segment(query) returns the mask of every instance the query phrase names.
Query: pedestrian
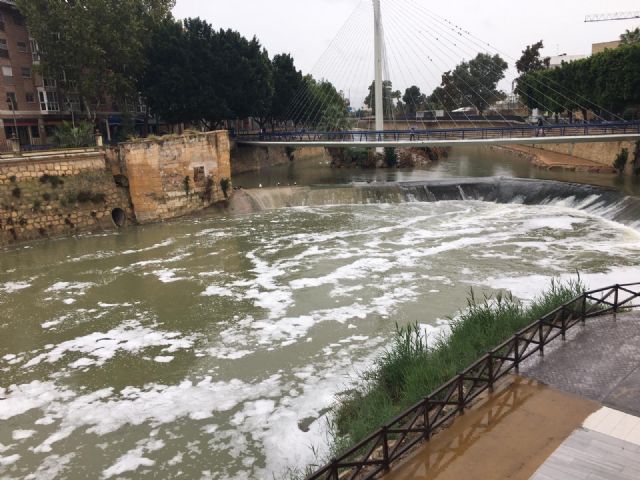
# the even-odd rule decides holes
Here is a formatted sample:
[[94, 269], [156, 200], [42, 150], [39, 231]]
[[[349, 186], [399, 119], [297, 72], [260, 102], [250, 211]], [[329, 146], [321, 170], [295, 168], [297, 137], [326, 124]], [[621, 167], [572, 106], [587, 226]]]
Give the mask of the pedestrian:
[[539, 117], [537, 123], [537, 127], [538, 127], [536, 136], [544, 136], [544, 122], [542, 117]]

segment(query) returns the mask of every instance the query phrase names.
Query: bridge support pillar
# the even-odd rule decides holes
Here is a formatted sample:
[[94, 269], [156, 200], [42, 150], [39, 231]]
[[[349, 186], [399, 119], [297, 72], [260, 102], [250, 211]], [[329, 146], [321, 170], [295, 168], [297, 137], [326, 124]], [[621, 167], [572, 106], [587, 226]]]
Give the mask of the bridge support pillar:
[[[383, 48], [383, 33], [381, 11], [380, 0], [373, 0], [374, 14], [374, 23], [375, 77], [375, 127], [378, 132], [384, 130], [384, 109], [383, 86], [383, 60], [382, 56]], [[383, 153], [384, 148], [376, 148], [377, 153]]]

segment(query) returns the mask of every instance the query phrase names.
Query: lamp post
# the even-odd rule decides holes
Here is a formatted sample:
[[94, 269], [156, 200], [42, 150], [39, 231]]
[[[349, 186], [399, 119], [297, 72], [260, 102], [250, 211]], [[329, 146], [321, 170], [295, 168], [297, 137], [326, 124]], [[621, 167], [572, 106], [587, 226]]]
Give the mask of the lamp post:
[[17, 139], [18, 137], [18, 130], [16, 112], [16, 106], [13, 97], [9, 95], [7, 95], [7, 102], [13, 114], [14, 130], [13, 137]]

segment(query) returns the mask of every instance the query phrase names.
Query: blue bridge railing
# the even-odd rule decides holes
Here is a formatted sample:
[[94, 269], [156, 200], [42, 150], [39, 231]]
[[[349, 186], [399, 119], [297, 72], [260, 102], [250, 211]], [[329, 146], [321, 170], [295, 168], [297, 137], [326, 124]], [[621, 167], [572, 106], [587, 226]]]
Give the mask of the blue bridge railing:
[[582, 123], [566, 124], [546, 124], [542, 126], [532, 125], [515, 125], [500, 127], [493, 127], [434, 129], [420, 130], [416, 129], [379, 131], [365, 130], [333, 131], [284, 131], [233, 134], [233, 138], [240, 142], [263, 141], [288, 143], [297, 142], [351, 142], [400, 141], [466, 140], [527, 138], [543, 136], [560, 137], [588, 136], [595, 135], [640, 134], [640, 121], [623, 122]]

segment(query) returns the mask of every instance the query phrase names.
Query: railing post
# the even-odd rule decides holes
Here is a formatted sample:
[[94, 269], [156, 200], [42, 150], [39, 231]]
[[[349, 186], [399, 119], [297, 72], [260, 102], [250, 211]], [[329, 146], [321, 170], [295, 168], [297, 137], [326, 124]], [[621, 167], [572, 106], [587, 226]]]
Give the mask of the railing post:
[[539, 346], [539, 354], [540, 356], [544, 356], [544, 323], [542, 319], [540, 319], [539, 322], [538, 338]]
[[519, 353], [519, 335], [515, 333], [514, 338], [514, 359], [515, 373], [519, 373], [520, 356]]
[[382, 426], [383, 446], [383, 466], [385, 471], [389, 471], [390, 467], [389, 451], [388, 438], [388, 426]]
[[561, 330], [562, 340], [565, 341], [566, 341], [566, 329], [567, 331], [566, 324], [566, 316], [564, 315], [562, 315], [561, 320]]
[[424, 417], [423, 421], [424, 425], [424, 432], [423, 437], [425, 440], [429, 440], [431, 436], [431, 428], [429, 411], [430, 409], [430, 397], [426, 397], [424, 401]]
[[586, 307], [587, 297], [586, 293], [583, 293], [581, 305], [581, 321], [583, 325], [586, 323]]
[[617, 284], [613, 287], [615, 288], [614, 297], [614, 317], [616, 313], [617, 314], [619, 306], [618, 304], [619, 300], [619, 287], [621, 287]]
[[333, 458], [331, 461], [330, 473], [331, 477], [329, 477], [333, 480], [339, 480], [338, 463], [337, 459]]
[[493, 394], [494, 386], [494, 352], [490, 351], [488, 355], [489, 355], [488, 360], [488, 383], [489, 391]]
[[459, 373], [458, 378], [458, 411], [460, 415], [464, 415], [464, 406], [465, 408], [464, 401], [464, 375]]

